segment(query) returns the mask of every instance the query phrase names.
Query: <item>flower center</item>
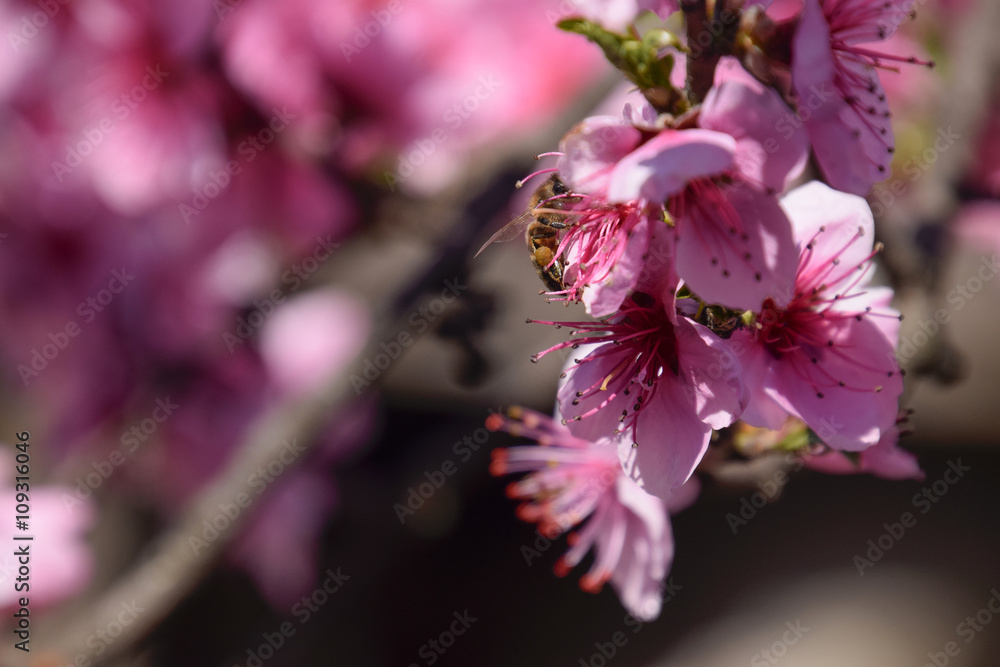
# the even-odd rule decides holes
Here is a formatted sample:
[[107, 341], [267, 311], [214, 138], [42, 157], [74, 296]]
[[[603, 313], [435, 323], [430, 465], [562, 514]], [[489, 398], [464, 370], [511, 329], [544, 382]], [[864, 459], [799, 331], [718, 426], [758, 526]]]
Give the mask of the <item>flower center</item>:
[[556, 255], [565, 259], [567, 264], [562, 298], [553, 300], [580, 301], [584, 287], [603, 283], [610, 278], [613, 271], [628, 246], [629, 238], [637, 224], [643, 220], [645, 214], [643, 208], [635, 203], [617, 204], [608, 204], [587, 196], [583, 203], [573, 207], [572, 222], [562, 235]]
[[814, 325], [825, 318], [825, 313], [816, 310], [815, 306], [820, 305], [815, 299], [808, 299], [798, 295], [787, 308], [780, 308], [771, 297], [767, 298], [763, 304], [761, 312], [758, 318], [759, 336], [770, 353], [777, 359], [788, 353], [801, 349], [803, 345], [822, 346], [826, 342], [819, 332], [814, 330]]
[[581, 420], [596, 413], [621, 395], [635, 398], [630, 408], [624, 408], [619, 421], [634, 424], [635, 417], [655, 394], [658, 380], [667, 372], [677, 375], [680, 371], [675, 328], [662, 302], [645, 293], [636, 292], [626, 299], [620, 311], [612, 318], [596, 322], [539, 322], [552, 325], [576, 327], [571, 335], [586, 331], [586, 336], [561, 343], [536, 355], [535, 360], [553, 351], [567, 347], [575, 348], [582, 344], [602, 344], [585, 358], [577, 360], [571, 371], [582, 368], [586, 364], [598, 364], [596, 379], [590, 386], [578, 389], [572, 404], [577, 405], [589, 399], [596, 399], [596, 404], [588, 410], [576, 415], [564, 414], [566, 420]]

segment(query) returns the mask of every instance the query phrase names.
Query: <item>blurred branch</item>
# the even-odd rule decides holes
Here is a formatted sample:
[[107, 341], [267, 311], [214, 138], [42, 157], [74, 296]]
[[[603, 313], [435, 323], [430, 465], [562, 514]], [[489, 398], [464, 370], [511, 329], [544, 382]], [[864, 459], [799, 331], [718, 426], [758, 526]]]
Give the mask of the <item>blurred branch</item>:
[[681, 0], [680, 7], [684, 14], [689, 48], [703, 43], [698, 40], [704, 34], [708, 36], [707, 45], [692, 53], [687, 62], [687, 84], [689, 99], [692, 105], [700, 104], [713, 84], [715, 69], [722, 55], [714, 49], [713, 36], [709, 29], [710, 22], [705, 0]]
[[[142, 611], [108, 649], [102, 659], [127, 649], [144, 636], [158, 623], [189, 593], [214, 564], [220, 554], [239, 534], [252, 512], [242, 510], [217, 537], [196, 554], [189, 538], [202, 536], [206, 519], [210, 522], [220, 514], [220, 505], [232, 505], [240, 493], [255, 497], [257, 492], [247, 483], [257, 470], [277, 460], [286, 441], [299, 440], [305, 450], [311, 449], [330, 417], [359, 395], [352, 386], [350, 378], [353, 374], [361, 375], [364, 369], [363, 362], [378, 353], [378, 344], [399, 330], [401, 318], [397, 316], [383, 325], [350, 367], [320, 392], [301, 400], [280, 406], [264, 416], [249, 429], [249, 435], [231, 458], [229, 466], [205, 488], [183, 513], [174, 526], [151, 545], [146, 557], [102, 595], [97, 603], [85, 609], [56, 634], [58, 638], [51, 647], [71, 664], [79, 653], [96, 660], [85, 640], [96, 630], [114, 624], [122, 610], [122, 604], [134, 602]], [[297, 463], [307, 457], [307, 451], [298, 456]], [[260, 498], [255, 498], [254, 507], [260, 506]]]
[[[439, 289], [443, 278], [467, 274], [470, 249], [482, 231], [482, 224], [513, 194], [513, 163], [522, 163], [532, 146], [554, 146], [569, 127], [606, 95], [612, 84], [610, 77], [597, 85], [546, 130], [517, 142], [505, 141], [503, 145], [483, 152], [484, 157], [466, 171], [464, 179], [433, 201], [412, 204], [440, 210], [443, 201], [465, 210], [444, 224], [444, 241], [421, 269], [401, 276], [373, 301], [384, 309], [366, 346], [344, 371], [319, 392], [275, 407], [252, 424], [243, 443], [232, 454], [228, 467], [198, 494], [169, 529], [152, 543], [138, 563], [92, 603], [83, 607], [59, 628], [44, 628], [54, 639], [34, 664], [92, 664], [99, 658], [87, 641], [97, 630], [116, 625], [123, 630], [110, 644], [101, 643], [101, 662], [116, 658], [132, 649], [194, 589], [236, 537], [263, 499], [247, 482], [259, 469], [278, 459], [286, 443], [296, 439], [301, 450], [293, 465], [307, 458], [330, 419], [378, 381], [356, 391], [351, 377], [364, 377], [365, 364], [382, 350], [379, 346], [408, 328], [408, 319], [428, 290]], [[190, 538], [203, 538], [204, 522], [220, 516], [220, 505], [231, 505], [241, 493], [254, 498], [253, 506], [241, 511], [211, 543], [198, 543], [197, 554]], [[128, 626], [117, 623], [123, 604], [132, 604], [142, 610]], [[7, 645], [0, 656], [0, 665], [20, 664], [24, 658]]]
[[952, 147], [938, 153], [936, 160], [922, 177], [919, 188], [914, 188], [909, 197], [886, 211], [887, 225], [880, 226], [880, 233], [886, 240], [886, 257], [898, 279], [897, 283], [900, 289], [912, 287], [924, 292], [926, 285], [918, 278], [928, 270], [927, 259], [909, 232], [915, 227], [910, 222], [915, 219], [945, 229], [959, 206], [956, 188], [975, 156], [979, 138], [991, 107], [990, 100], [1000, 63], [1000, 40], [996, 40], [995, 27], [1000, 24], [1000, 4], [994, 0], [977, 0], [976, 5], [965, 10], [947, 38], [948, 62], [944, 64], [951, 76], [944, 77], [945, 88], [939, 96], [935, 119], [937, 128], [947, 128], [961, 138]]

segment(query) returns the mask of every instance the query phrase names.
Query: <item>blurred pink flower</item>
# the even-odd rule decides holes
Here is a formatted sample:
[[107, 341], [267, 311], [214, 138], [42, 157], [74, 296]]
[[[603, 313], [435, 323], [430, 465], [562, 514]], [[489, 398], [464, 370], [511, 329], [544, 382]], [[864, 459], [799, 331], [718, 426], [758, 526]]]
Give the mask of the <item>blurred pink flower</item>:
[[581, 16], [597, 23], [609, 30], [621, 33], [625, 33], [639, 15], [650, 10], [662, 19], [666, 19], [673, 13], [680, 10], [677, 0], [571, 0], [572, 8], [565, 12], [565, 16]]
[[370, 329], [369, 315], [364, 304], [342, 292], [331, 290], [309, 293], [293, 299], [282, 307], [266, 325], [261, 333], [261, 352], [265, 366], [279, 390], [288, 395], [300, 395], [319, 390], [326, 382], [353, 360], [368, 340]]
[[958, 240], [964, 243], [967, 247], [980, 251], [986, 249], [995, 255], [1000, 253], [1000, 202], [986, 199], [966, 203], [958, 211], [951, 222], [951, 228]]
[[607, 438], [591, 441], [578, 438], [546, 416], [522, 409], [512, 409], [510, 419], [496, 414], [487, 419], [487, 427], [538, 440], [540, 446], [524, 446], [492, 450], [491, 472], [495, 475], [528, 472], [526, 477], [508, 487], [509, 496], [526, 501], [518, 508], [518, 516], [525, 521], [538, 522], [540, 532], [551, 539], [590, 518], [579, 531], [570, 536], [570, 549], [557, 563], [555, 571], [561, 577], [578, 564], [593, 546], [596, 552], [594, 564], [581, 580], [581, 589], [596, 593], [609, 580], [629, 613], [643, 620], [651, 620], [659, 615], [662, 604], [661, 584], [671, 565], [674, 549], [669, 517], [661, 500], [645, 492], [623, 475], [613, 443]]
[[188, 0], [164, 8], [130, 0], [83, 0], [70, 6], [59, 5], [53, 18], [37, 31], [42, 42], [53, 39], [59, 43], [40, 56], [32, 76], [23, 77], [12, 94], [12, 110], [34, 126], [40, 140], [34, 149], [45, 149], [47, 172], [39, 179], [54, 190], [93, 189], [108, 207], [121, 214], [136, 215], [175, 200], [192, 187], [193, 166], [224, 151], [224, 136], [218, 116], [222, 90], [217, 79], [200, 67], [209, 13], [205, 4]]
[[[526, 134], [545, 126], [594, 79], [594, 69], [601, 66], [601, 54], [583, 39], [553, 29], [550, 18], [558, 2], [483, 0], [461, 4], [438, 0], [422, 3], [419, 8], [403, 3], [377, 5], [361, 0], [334, 3], [296, 0], [289, 2], [251, 2], [227, 14], [219, 30], [227, 76], [265, 111], [278, 104], [303, 117], [292, 136], [303, 152], [329, 154], [350, 173], [376, 176], [381, 185], [423, 193], [436, 192], [460, 173], [477, 148], [508, 139], [511, 129]], [[573, 68], [539, 65], [555, 61], [577, 63]]]
[[[905, 66], [901, 67], [884, 66], [879, 78], [893, 113], [893, 121], [895, 129], [899, 130], [898, 123], [900, 119], [911, 122], [921, 122], [925, 120], [917, 114], [933, 113], [933, 101], [941, 94], [942, 82], [939, 70], [934, 68]], [[908, 54], [925, 63], [931, 61], [930, 55], [920, 41], [910, 36], [900, 29], [886, 38], [880, 49], [890, 54]]]

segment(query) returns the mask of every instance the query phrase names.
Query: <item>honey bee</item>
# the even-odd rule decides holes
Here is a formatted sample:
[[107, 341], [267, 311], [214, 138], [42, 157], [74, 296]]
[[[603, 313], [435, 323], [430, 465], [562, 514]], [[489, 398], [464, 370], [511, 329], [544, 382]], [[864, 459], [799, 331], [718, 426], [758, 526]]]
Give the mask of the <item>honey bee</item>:
[[556, 174], [553, 174], [532, 194], [528, 210], [512, 220], [492, 236], [475, 255], [477, 256], [492, 243], [512, 240], [523, 233], [529, 249], [531, 260], [541, 280], [550, 291], [561, 291], [563, 287], [563, 274], [564, 262], [561, 257], [552, 262], [558, 249], [560, 230], [567, 228], [570, 224], [568, 220], [572, 214], [566, 211], [579, 201], [579, 197], [567, 197], [569, 190]]

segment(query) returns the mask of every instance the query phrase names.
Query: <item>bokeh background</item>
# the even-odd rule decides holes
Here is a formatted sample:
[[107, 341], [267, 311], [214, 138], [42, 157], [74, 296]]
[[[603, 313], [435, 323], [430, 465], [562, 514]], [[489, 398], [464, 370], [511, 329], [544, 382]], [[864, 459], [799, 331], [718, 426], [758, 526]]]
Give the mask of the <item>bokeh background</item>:
[[[560, 340], [558, 331], [523, 323], [527, 317], [573, 319], [578, 311], [545, 302], [521, 242], [492, 246], [473, 261], [478, 246], [526, 205], [512, 184], [539, 166], [530, 157], [555, 148], [561, 135], [615, 90], [617, 79], [596, 48], [551, 26], [573, 3], [536, 0], [178, 0], [3, 0], [0, 11], [5, 43], [0, 61], [0, 417], [7, 520], [14, 521], [14, 445], [28, 432], [32, 496], [31, 653], [15, 652], [12, 632], [0, 649], [2, 664], [257, 665], [873, 665], [995, 666], [1000, 644], [1000, 574], [997, 328], [1000, 324], [1000, 176], [999, 5], [993, 0], [925, 0], [886, 50], [936, 60], [935, 69], [902, 65], [880, 75], [893, 104], [897, 146], [893, 174], [869, 197], [883, 242], [882, 275], [906, 316], [899, 355], [909, 373], [903, 406], [915, 410], [903, 445], [920, 456], [923, 482], [798, 472], [734, 531], [732, 520], [774, 480], [773, 460], [743, 462], [704, 478], [700, 501], [673, 519], [677, 553], [660, 619], [641, 626], [627, 617], [611, 590], [590, 596], [551, 572], [565, 541], [548, 542], [514, 517], [514, 505], [488, 471], [489, 449], [511, 441], [482, 427], [489, 413], [517, 403], [547, 412], [553, 403], [560, 359], [529, 363], [530, 355]], [[0, 603], [16, 611], [16, 561], [0, 557]], [[901, 535], [894, 525], [906, 511], [916, 519]]]

